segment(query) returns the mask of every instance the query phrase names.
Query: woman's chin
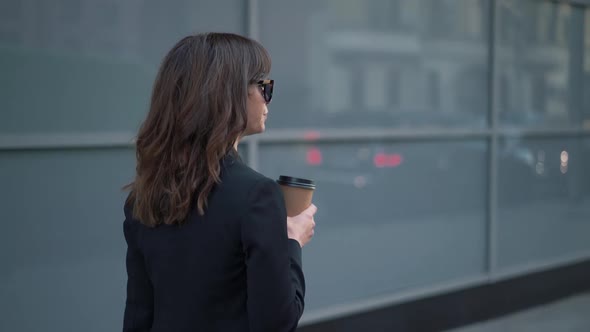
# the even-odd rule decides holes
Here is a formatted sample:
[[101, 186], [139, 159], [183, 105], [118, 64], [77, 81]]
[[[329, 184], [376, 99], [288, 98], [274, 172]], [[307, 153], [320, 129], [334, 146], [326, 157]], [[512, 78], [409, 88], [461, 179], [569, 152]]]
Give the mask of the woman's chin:
[[249, 136], [262, 133], [265, 131], [265, 126], [263, 125], [259, 128], [255, 129], [251, 129], [245, 132], [243, 136]]

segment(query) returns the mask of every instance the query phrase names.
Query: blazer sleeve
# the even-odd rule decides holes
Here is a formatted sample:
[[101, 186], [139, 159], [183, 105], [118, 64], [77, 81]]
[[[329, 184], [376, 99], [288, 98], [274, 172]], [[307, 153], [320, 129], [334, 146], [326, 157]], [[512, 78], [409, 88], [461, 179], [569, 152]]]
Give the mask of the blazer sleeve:
[[150, 331], [153, 321], [153, 288], [147, 273], [144, 258], [139, 249], [138, 243], [140, 228], [139, 223], [132, 219], [130, 210], [125, 209], [126, 218], [124, 222], [124, 235], [127, 243], [126, 266], [128, 278], [127, 285], [127, 294], [123, 325], [123, 332], [137, 332]]
[[249, 198], [249, 208], [242, 218], [241, 225], [242, 244], [246, 259], [247, 271], [247, 308], [251, 332], [270, 331], [274, 332], [285, 331], [295, 331], [296, 327], [304, 309], [305, 284], [301, 261], [301, 247], [297, 241], [288, 239], [286, 222], [287, 218], [283, 197], [277, 184], [272, 180], [265, 178], [257, 183], [251, 191]]

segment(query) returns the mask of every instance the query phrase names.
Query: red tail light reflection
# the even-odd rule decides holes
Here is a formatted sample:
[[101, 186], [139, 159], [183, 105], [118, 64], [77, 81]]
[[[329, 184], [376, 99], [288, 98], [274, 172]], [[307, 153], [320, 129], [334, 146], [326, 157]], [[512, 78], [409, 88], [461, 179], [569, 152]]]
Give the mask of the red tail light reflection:
[[[380, 168], [394, 168], [400, 166], [403, 162], [403, 156], [400, 154], [393, 154], [379, 153], [375, 155], [373, 160], [375, 167]], [[307, 150], [306, 157], [307, 164], [311, 166], [318, 166], [322, 164], [323, 160], [322, 152], [318, 147], [312, 147]]]
[[399, 154], [391, 154], [379, 153], [374, 156], [374, 160], [373, 160], [375, 167], [380, 168], [390, 167], [391, 168], [399, 166], [403, 161], [403, 156]]
[[306, 157], [308, 165], [315, 166], [321, 165], [322, 163], [322, 154], [319, 148], [314, 147], [307, 149], [307, 153]]

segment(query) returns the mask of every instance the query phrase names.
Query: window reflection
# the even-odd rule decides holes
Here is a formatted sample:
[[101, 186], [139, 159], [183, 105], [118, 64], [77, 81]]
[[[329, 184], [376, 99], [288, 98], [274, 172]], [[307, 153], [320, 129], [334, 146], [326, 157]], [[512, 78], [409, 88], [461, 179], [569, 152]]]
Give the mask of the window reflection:
[[501, 140], [499, 145], [498, 200], [498, 244], [500, 266], [508, 267], [533, 261], [546, 260], [559, 257], [588, 249], [587, 235], [590, 230], [590, 225], [587, 221], [590, 210], [590, 178], [586, 171], [590, 165], [590, 141], [576, 138], [550, 139], [514, 139]]
[[[481, 141], [456, 143], [417, 143], [395, 144], [378, 142], [347, 144], [308, 143], [306, 144], [262, 146], [259, 165], [262, 172], [272, 177], [284, 175], [315, 179], [318, 183], [317, 199], [321, 202], [323, 210], [329, 212], [326, 223], [331, 224], [335, 222], [354, 225], [358, 223], [358, 218], [367, 213], [374, 216], [374, 223], [385, 223], [423, 217], [433, 217], [439, 213], [462, 215], [474, 210], [483, 209], [484, 201], [479, 193], [483, 193], [485, 177], [486, 144]], [[461, 190], [455, 190], [460, 186]]]
[[[316, 126], [321, 127], [404, 126], [469, 126], [482, 127], [486, 126], [487, 84], [487, 50], [488, 2], [484, 0], [419, 1], [381, 0], [372, 1], [328, 0], [310, 3], [306, 6], [263, 0], [262, 13], [266, 19], [262, 22], [261, 39], [273, 55], [273, 75], [285, 87], [272, 106], [276, 111], [269, 119], [269, 128]], [[292, 41], [287, 48], [283, 42], [286, 37]]]
[[[313, 199], [319, 209], [316, 217], [317, 225], [315, 239], [307, 248], [306, 265], [309, 272], [309, 299], [310, 309], [353, 301], [375, 294], [382, 294], [470, 275], [479, 275], [485, 271], [485, 244], [486, 178], [487, 146], [484, 140], [478, 141], [446, 142], [394, 143], [374, 141], [359, 143], [332, 144], [322, 143], [260, 145], [260, 166], [262, 173], [275, 178], [282, 174], [316, 179], [317, 186]], [[354, 270], [344, 261], [354, 256]], [[333, 262], [328, 269], [325, 262]], [[385, 259], [374, 259], [384, 255]]]
[[579, 28], [583, 25], [585, 13], [583, 9], [565, 4], [528, 0], [523, 1], [499, 1], [498, 49], [496, 54], [498, 65], [500, 121], [505, 125], [546, 127], [565, 126], [579, 126], [579, 117], [585, 104], [583, 88], [584, 80], [584, 71], [583, 46], [584, 40], [590, 38]]

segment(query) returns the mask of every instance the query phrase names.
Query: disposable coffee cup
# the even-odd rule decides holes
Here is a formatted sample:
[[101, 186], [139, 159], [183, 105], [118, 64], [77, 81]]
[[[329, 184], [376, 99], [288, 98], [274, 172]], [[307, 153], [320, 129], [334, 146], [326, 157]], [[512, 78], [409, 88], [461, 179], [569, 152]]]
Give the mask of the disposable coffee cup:
[[298, 215], [310, 206], [312, 203], [313, 194], [316, 187], [315, 182], [312, 180], [281, 175], [277, 181], [281, 188], [284, 196], [287, 212], [287, 216], [292, 217]]

